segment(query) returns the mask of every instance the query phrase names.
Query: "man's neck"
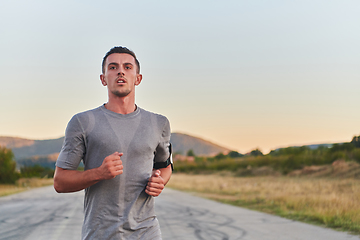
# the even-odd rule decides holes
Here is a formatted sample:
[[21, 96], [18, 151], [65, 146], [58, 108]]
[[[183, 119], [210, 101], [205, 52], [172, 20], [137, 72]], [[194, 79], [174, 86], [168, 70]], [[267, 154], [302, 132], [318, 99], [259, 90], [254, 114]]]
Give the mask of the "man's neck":
[[118, 98], [116, 99], [109, 99], [108, 103], [105, 104], [105, 108], [113, 112], [121, 114], [128, 114], [134, 112], [136, 109], [135, 101], [133, 101], [128, 98]]

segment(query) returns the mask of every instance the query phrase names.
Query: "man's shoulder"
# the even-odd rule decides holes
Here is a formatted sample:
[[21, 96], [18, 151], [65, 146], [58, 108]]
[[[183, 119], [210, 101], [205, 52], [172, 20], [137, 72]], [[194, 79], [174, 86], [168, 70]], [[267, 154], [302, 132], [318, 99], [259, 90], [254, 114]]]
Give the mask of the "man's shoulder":
[[161, 114], [152, 112], [144, 109], [140, 108], [140, 111], [142, 115], [146, 115], [152, 117], [152, 118], [156, 118], [161, 121], [168, 121], [167, 117]]
[[155, 129], [156, 129], [160, 132], [166, 133], [166, 135], [169, 135], [170, 133], [170, 123], [168, 119], [168, 118], [163, 115], [145, 110], [144, 109], [140, 109], [141, 115], [142, 113], [142, 118], [145, 119], [147, 126], [151, 126]]
[[88, 110], [87, 110], [77, 113], [71, 118], [70, 123], [74, 123], [73, 124], [81, 122], [84, 123], [88, 122], [90, 119], [94, 119], [97, 114], [99, 114], [100, 111], [101, 113], [101, 106], [96, 108]]
[[74, 117], [80, 117], [78, 118], [84, 117], [86, 116], [95, 114], [99, 112], [100, 110], [101, 112], [101, 107], [103, 106], [98, 107], [93, 109], [86, 110], [75, 114]]

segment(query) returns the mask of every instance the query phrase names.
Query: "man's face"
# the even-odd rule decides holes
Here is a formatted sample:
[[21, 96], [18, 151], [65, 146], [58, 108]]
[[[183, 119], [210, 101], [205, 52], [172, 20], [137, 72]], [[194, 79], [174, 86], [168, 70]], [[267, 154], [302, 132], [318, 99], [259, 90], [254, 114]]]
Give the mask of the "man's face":
[[126, 97], [130, 94], [134, 95], [135, 86], [139, 85], [142, 79], [142, 75], [137, 73], [137, 68], [134, 57], [128, 54], [124, 53], [113, 53], [107, 57], [104, 68], [104, 73], [99, 76], [103, 85], [108, 87], [109, 97], [111, 95], [117, 97]]

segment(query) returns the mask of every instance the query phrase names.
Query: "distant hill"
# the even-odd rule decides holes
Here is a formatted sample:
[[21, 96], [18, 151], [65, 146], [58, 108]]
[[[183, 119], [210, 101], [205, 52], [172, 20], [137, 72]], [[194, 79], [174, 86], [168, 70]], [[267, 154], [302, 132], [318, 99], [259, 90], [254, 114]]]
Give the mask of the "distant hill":
[[[4, 146], [12, 149], [16, 160], [19, 165], [28, 165], [39, 164], [45, 166], [54, 166], [55, 158], [60, 151], [65, 137], [62, 137], [57, 139], [41, 140], [32, 140], [14, 137], [0, 137], [0, 146]], [[211, 156], [223, 152], [227, 152], [231, 150], [217, 145], [203, 139], [180, 133], [172, 133], [171, 138], [174, 153], [179, 153], [185, 155], [190, 149], [197, 155]]]
[[316, 149], [320, 147], [324, 147], [329, 148], [333, 146], [335, 144], [313, 144], [309, 145], [303, 145], [310, 148], [311, 149]]
[[46, 140], [31, 140], [34, 142], [30, 145], [26, 145], [19, 147], [12, 147], [12, 150], [15, 156], [15, 159], [18, 160], [26, 158], [29, 158], [33, 156], [45, 156], [58, 153], [60, 152], [64, 138], [63, 136], [62, 138]]
[[30, 146], [34, 144], [35, 140], [32, 140], [15, 137], [0, 137], [0, 146], [4, 146], [8, 148], [20, 148], [26, 146]]
[[174, 153], [179, 153], [183, 155], [187, 155], [186, 154], [189, 150], [193, 150], [193, 151], [195, 155], [211, 156], [215, 155], [219, 153], [229, 152], [231, 150], [230, 149], [223, 147], [202, 139], [185, 134], [177, 133], [172, 133], [171, 138], [171, 142], [173, 146], [173, 149]]
[[[307, 147], [313, 150], [318, 148], [321, 147], [331, 148], [335, 143], [324, 143], [325, 144], [316, 144], [304, 145], [288, 146], [291, 147]], [[287, 147], [283, 147], [275, 149], [275, 151], [286, 148], [289, 148]], [[342, 144], [345, 142], [340, 142], [342, 143], [336, 143], [337, 144]]]

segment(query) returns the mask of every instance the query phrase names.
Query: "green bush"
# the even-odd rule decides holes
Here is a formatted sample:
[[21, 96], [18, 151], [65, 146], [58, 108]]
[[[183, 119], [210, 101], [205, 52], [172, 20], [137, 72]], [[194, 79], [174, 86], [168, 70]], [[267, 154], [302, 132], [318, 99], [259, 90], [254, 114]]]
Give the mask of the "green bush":
[[24, 166], [20, 168], [21, 177], [27, 178], [38, 177], [42, 178], [47, 177], [52, 178], [54, 175], [54, 170], [50, 168], [46, 167], [43, 167], [39, 165], [34, 165], [32, 166]]
[[11, 149], [8, 149], [4, 147], [0, 147], [0, 183], [15, 183], [15, 181], [19, 178], [19, 174], [16, 171], [16, 163], [14, 159], [14, 155]]
[[353, 150], [351, 154], [351, 160], [353, 160], [359, 163], [360, 163], [360, 148], [357, 148]]

